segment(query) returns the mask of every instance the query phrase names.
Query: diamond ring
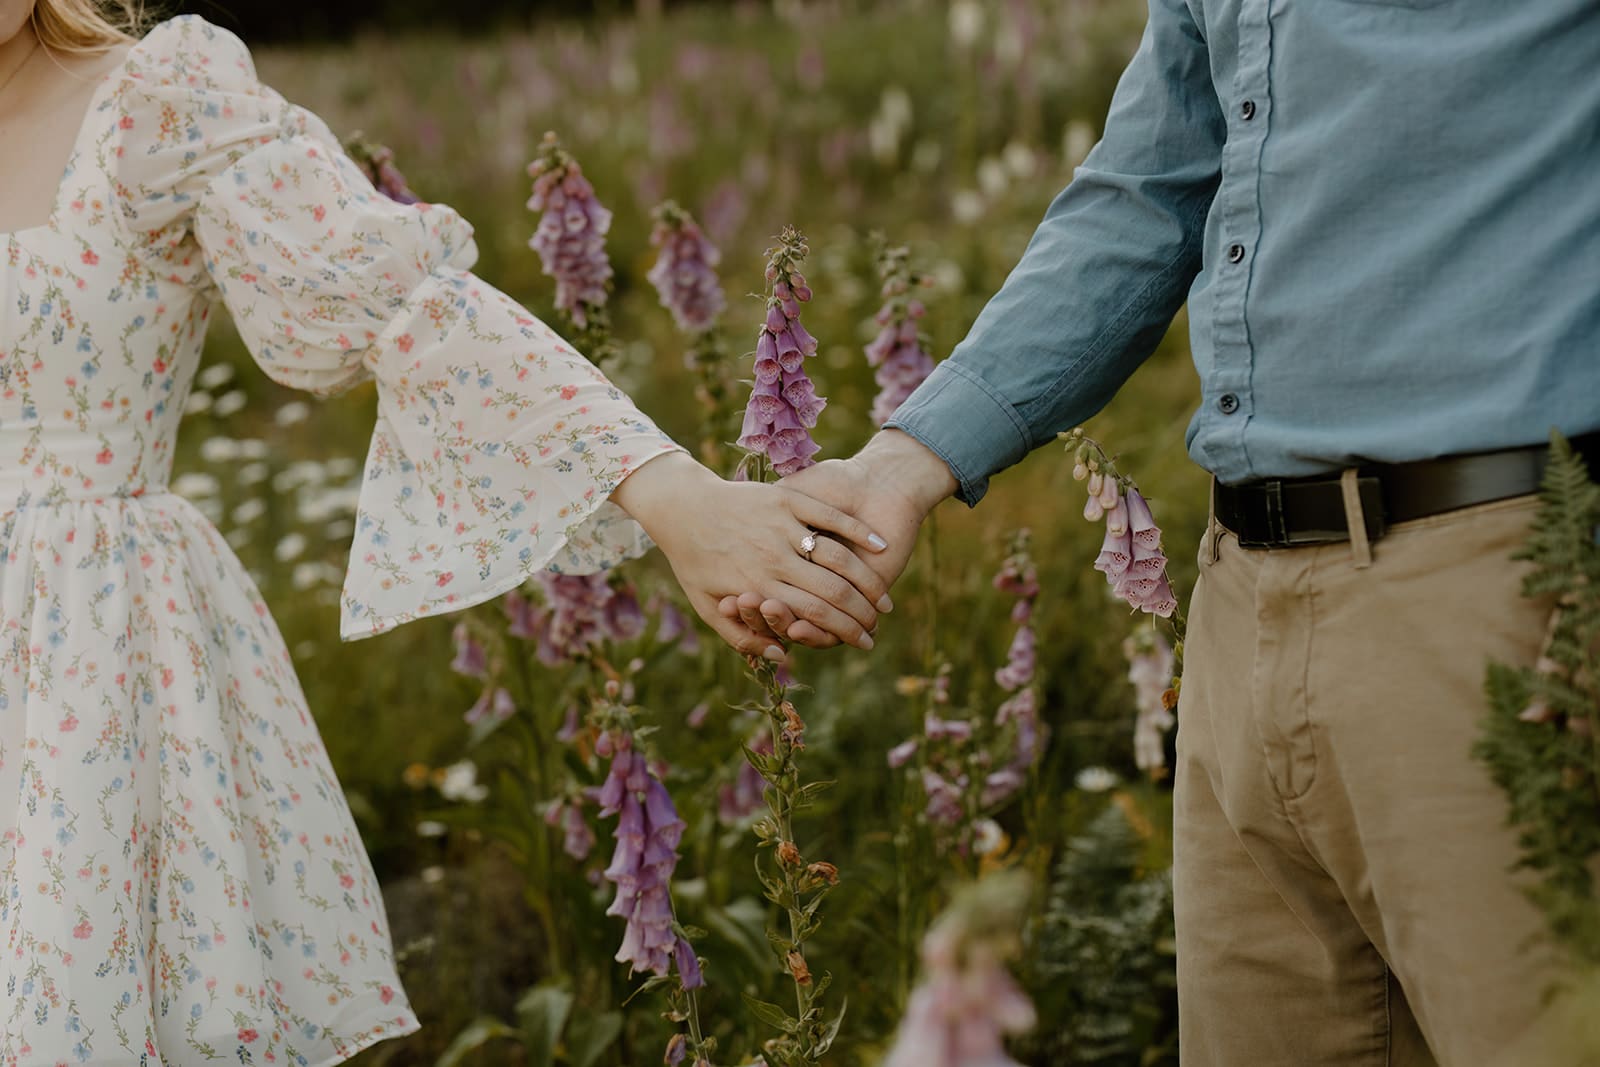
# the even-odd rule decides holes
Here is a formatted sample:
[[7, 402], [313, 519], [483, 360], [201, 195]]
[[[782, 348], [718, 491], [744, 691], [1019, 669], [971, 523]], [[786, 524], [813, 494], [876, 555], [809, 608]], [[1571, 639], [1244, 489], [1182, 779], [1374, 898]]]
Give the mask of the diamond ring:
[[801, 540], [799, 546], [801, 554], [810, 562], [812, 557], [813, 552], [817, 546], [817, 539], [815, 533], [808, 533]]

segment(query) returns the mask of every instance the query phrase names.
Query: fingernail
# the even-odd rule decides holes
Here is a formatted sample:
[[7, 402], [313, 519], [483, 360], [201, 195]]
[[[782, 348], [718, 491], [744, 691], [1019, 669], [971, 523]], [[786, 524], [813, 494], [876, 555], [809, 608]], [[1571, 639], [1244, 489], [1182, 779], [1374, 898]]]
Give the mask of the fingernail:
[[877, 601], [877, 607], [880, 612], [887, 613], [893, 611], [893, 602], [890, 595], [886, 594]]
[[786, 654], [780, 646], [772, 645], [765, 650], [764, 655], [769, 661], [776, 662], [782, 662], [785, 658]]
[[863, 634], [859, 644], [860, 648], [870, 651], [874, 646], [874, 640], [870, 634]]
[[887, 548], [887, 542], [875, 533], [869, 535], [868, 542], [874, 548], [881, 551]]

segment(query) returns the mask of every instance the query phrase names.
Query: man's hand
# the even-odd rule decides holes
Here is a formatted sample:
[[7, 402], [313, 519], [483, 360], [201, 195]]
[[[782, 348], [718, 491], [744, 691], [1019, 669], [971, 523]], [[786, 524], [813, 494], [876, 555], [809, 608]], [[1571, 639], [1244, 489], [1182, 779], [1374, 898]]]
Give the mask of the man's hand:
[[[885, 430], [873, 438], [854, 458], [825, 461], [782, 480], [780, 485], [806, 494], [860, 520], [888, 540], [888, 550], [870, 553], [856, 550], [856, 554], [890, 586], [901, 575], [911, 556], [920, 525], [935, 505], [953, 493], [958, 485], [945, 462], [914, 438], [898, 430]], [[752, 631], [761, 632], [767, 628], [810, 647], [825, 648], [839, 643], [838, 638], [797, 615], [786, 602], [748, 591], [737, 597], [725, 597], [718, 606], [723, 617], [742, 620]]]

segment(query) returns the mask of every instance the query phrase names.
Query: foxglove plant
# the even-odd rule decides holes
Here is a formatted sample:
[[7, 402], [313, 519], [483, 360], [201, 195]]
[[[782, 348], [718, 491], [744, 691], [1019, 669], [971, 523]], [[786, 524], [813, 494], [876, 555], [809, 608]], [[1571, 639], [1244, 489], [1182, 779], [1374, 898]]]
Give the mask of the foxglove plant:
[[[751, 674], [764, 691], [764, 699], [746, 708], [764, 713], [771, 733], [770, 752], [746, 744], [744, 756], [770, 787], [763, 791], [768, 811], [752, 827], [763, 848], [772, 849], [772, 859], [756, 866], [767, 899], [788, 915], [788, 931], [768, 928], [768, 939], [795, 987], [795, 1012], [746, 996], [753, 1013], [782, 1032], [763, 1046], [770, 1067], [816, 1067], [831, 1048], [843, 1019], [843, 1010], [826, 1022], [819, 1000], [831, 981], [831, 974], [814, 975], [806, 955], [807, 944], [820, 925], [819, 904], [840, 877], [836, 865], [807, 857], [797, 843], [793, 817], [823, 789], [823, 783], [802, 784], [795, 756], [805, 748], [805, 724], [789, 694], [793, 681], [784, 667], [754, 656], [746, 658]], [[810, 250], [795, 227], [784, 227], [777, 246], [768, 249], [766, 316], [758, 334], [752, 392], [738, 445], [749, 453], [739, 467], [744, 476], [763, 481], [771, 473], [782, 477], [812, 465], [818, 447], [809, 434], [825, 404], [806, 373], [803, 361], [816, 353], [817, 343], [799, 321], [801, 306], [813, 295], [798, 267]]]
[[1172, 689], [1175, 661], [1173, 650], [1162, 635], [1152, 628], [1143, 628], [1123, 641], [1123, 652], [1129, 663], [1128, 679], [1134, 688], [1137, 713], [1134, 732], [1135, 761], [1138, 768], [1154, 777], [1164, 777], [1167, 771], [1164, 741], [1165, 734], [1176, 722], [1172, 709], [1175, 704], [1175, 694]]
[[995, 672], [995, 682], [1010, 695], [996, 711], [995, 725], [1003, 731], [1009, 728], [1014, 739], [1009, 759], [986, 776], [981, 801], [986, 809], [1005, 802], [1020, 789], [1045, 746], [1045, 729], [1039, 720], [1037, 688], [1034, 684], [1037, 667], [1037, 639], [1031, 620], [1040, 589], [1036, 566], [1029, 552], [1030, 531], [1024, 527], [1014, 535], [1011, 551], [993, 580], [994, 588], [1017, 597], [1009, 616], [1018, 627], [1008, 652], [1007, 663]]
[[722, 255], [690, 214], [671, 200], [656, 207], [651, 241], [661, 252], [647, 277], [656, 286], [661, 302], [690, 340], [684, 356], [685, 365], [696, 374], [696, 396], [702, 406], [705, 433], [701, 443], [701, 456], [708, 466], [720, 469], [723, 444], [734, 432], [730, 417], [733, 382], [730, 354], [717, 325], [727, 300], [714, 270]]
[[606, 240], [613, 214], [600, 204], [580, 165], [561, 145], [554, 132], [546, 134], [538, 156], [527, 167], [534, 186], [526, 207], [541, 217], [529, 244], [539, 255], [546, 274], [556, 281], [555, 306], [567, 317], [575, 332], [574, 343], [597, 365], [614, 355], [617, 349], [610, 333], [608, 301], [613, 271], [606, 253]]
[[908, 248], [889, 247], [880, 234], [875, 236], [877, 247], [877, 269], [882, 283], [881, 294], [885, 302], [874, 318], [880, 330], [865, 350], [869, 365], [877, 368], [875, 379], [879, 389], [870, 414], [875, 425], [882, 426], [931, 372], [934, 366], [926, 336], [921, 333], [918, 324], [926, 312], [923, 303], [912, 295], [915, 289], [930, 286], [933, 278], [910, 269]]
[[358, 131], [351, 134], [344, 144], [345, 152], [357, 165], [380, 193], [401, 204], [417, 204], [421, 199], [408, 187], [406, 180], [393, 163], [394, 154], [389, 147], [366, 140], [363, 134]]
[[656, 207], [653, 215], [655, 224], [650, 237], [651, 244], [659, 249], [658, 260], [646, 276], [658, 292], [662, 305], [671, 312], [680, 330], [693, 336], [713, 329], [727, 302], [715, 269], [722, 256], [689, 213], [670, 200]]
[[797, 267], [810, 251], [801, 234], [792, 227], [784, 228], [778, 246], [768, 250], [766, 317], [758, 333], [754, 370], [755, 379], [738, 444], [742, 448], [765, 459], [779, 476], [786, 476], [813, 465], [818, 446], [808, 431], [815, 426], [827, 400], [817, 395], [803, 362], [817, 353], [817, 342], [800, 322], [801, 305], [811, 299], [812, 292]]
[[1032, 1003], [1004, 966], [1019, 953], [1028, 892], [1025, 876], [1009, 871], [1006, 876], [993, 876], [966, 888], [927, 933], [922, 942], [923, 979], [914, 991], [883, 1067], [1022, 1067], [1005, 1052], [1004, 1037], [1031, 1030], [1036, 1020]]
[[[1179, 607], [1167, 575], [1167, 559], [1161, 549], [1161, 531], [1132, 479], [1120, 474], [1102, 447], [1079, 428], [1059, 435], [1075, 458], [1073, 478], [1087, 482], [1088, 495], [1083, 516], [1091, 522], [1105, 520], [1106, 533], [1094, 567], [1104, 573], [1115, 594], [1137, 609], [1169, 619]], [[1181, 629], [1181, 616], [1176, 625]]]

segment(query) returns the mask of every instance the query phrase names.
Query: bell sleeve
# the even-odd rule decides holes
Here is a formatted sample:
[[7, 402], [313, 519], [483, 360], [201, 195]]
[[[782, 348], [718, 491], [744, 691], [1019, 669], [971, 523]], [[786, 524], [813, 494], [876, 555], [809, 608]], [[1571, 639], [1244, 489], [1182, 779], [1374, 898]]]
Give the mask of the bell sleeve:
[[340, 639], [365, 638], [412, 619], [453, 611], [500, 596], [542, 569], [588, 574], [648, 550], [646, 535], [607, 497], [625, 478], [653, 457], [680, 450], [595, 367], [535, 316], [470, 271], [477, 257], [471, 225], [447, 205], [399, 205], [376, 191], [321, 120], [258, 82], [245, 46], [232, 35], [193, 17], [185, 19], [205, 75], [198, 84], [181, 84], [184, 111], [204, 120], [169, 194], [143, 204], [142, 232], [177, 241], [169, 215], [184, 214], [202, 257], [203, 278], [226, 305], [254, 359], [273, 380], [322, 396], [374, 379], [378, 410], [359, 491], [352, 548], [341, 595]]

